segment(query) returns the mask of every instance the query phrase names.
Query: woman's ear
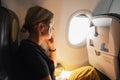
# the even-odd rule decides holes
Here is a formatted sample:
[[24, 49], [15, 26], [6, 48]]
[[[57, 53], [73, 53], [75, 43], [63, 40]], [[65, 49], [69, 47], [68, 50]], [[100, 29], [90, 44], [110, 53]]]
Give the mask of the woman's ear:
[[39, 23], [37, 28], [38, 28], [39, 31], [42, 32], [44, 31], [44, 24], [43, 23]]

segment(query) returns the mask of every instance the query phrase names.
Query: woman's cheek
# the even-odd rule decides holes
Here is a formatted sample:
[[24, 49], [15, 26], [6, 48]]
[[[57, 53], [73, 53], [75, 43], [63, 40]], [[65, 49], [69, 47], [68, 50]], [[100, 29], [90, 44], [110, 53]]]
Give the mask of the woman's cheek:
[[50, 39], [51, 38], [51, 34], [48, 33], [50, 32], [45, 31], [42, 33], [45, 38], [46, 39]]

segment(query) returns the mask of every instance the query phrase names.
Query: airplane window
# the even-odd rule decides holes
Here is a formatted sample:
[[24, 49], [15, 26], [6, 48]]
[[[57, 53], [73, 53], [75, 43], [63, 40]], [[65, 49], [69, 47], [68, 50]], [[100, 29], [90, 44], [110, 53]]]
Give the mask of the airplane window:
[[80, 14], [76, 14], [71, 17], [69, 22], [68, 31], [68, 42], [72, 45], [77, 46], [81, 46], [85, 45], [86, 41], [86, 37], [88, 30], [88, 29], [90, 25], [90, 20], [88, 16], [85, 15], [87, 14], [82, 14], [78, 13]]

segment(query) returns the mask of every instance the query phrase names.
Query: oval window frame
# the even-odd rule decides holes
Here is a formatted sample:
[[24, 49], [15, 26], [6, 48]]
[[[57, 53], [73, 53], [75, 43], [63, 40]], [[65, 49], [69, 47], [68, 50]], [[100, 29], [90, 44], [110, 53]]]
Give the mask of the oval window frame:
[[[66, 36], [67, 40], [67, 43], [71, 46], [76, 48], [77, 47], [81, 47], [86, 45], [86, 40], [81, 42], [81, 43], [75, 45], [70, 42], [69, 39], [69, 30], [70, 22], [74, 16], [79, 15], [85, 16], [89, 18], [90, 22], [92, 18], [92, 12], [89, 10], [85, 9], [82, 9], [78, 10], [74, 12], [73, 11], [73, 15], [72, 13], [68, 20], [68, 23], [66, 31], [67, 30]], [[91, 23], [90, 24], [91, 26]]]

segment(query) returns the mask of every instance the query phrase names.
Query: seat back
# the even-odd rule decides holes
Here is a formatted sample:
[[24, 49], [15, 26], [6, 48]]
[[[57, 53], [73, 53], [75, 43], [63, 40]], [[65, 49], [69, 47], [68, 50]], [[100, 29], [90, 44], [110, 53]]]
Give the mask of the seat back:
[[[11, 62], [12, 58], [11, 56], [16, 52], [18, 45], [18, 40], [19, 26], [19, 22], [17, 17], [15, 13], [12, 11], [3, 7], [0, 7], [0, 74], [4, 74], [5, 76], [9, 74], [8, 73], [12, 72], [11, 69], [12, 71], [12, 66]], [[4, 75], [0, 76], [0, 77], [4, 77], [2, 76]], [[1, 80], [3, 80], [2, 78]]]
[[90, 27], [89, 32], [87, 38], [87, 47], [88, 51], [89, 63], [112, 80], [118, 80], [119, 76], [119, 62], [118, 60], [120, 48], [120, 38], [119, 34], [120, 30], [120, 21], [119, 17], [115, 16], [115, 14], [100, 14], [102, 15], [94, 16], [92, 20], [93, 26]]

